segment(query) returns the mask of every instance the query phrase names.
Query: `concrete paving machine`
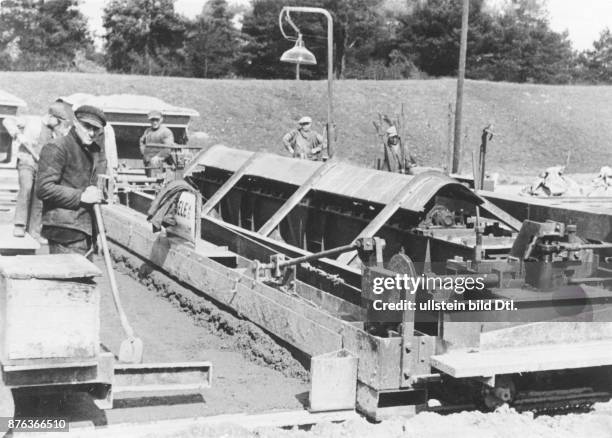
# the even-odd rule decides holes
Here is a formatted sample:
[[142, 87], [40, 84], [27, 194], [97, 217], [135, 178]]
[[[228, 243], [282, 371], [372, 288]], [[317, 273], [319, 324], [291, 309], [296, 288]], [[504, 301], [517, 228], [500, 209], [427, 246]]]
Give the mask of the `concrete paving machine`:
[[[103, 207], [114, 251], [134, 254], [262, 327], [311, 357], [343, 349], [358, 357], [356, 408], [373, 419], [427, 408], [432, 397], [442, 402], [441, 411], [467, 405], [492, 408], [506, 402], [518, 408], [551, 412], [586, 406], [609, 397], [612, 360], [612, 316], [610, 310], [612, 278], [612, 245], [602, 240], [583, 238], [571, 221], [519, 221], [453, 179], [436, 171], [410, 176], [360, 168], [332, 160], [320, 163], [216, 146], [199, 155], [184, 175], [200, 195], [184, 192], [166, 212], [175, 219], [162, 233], [154, 233], [144, 217], [155, 197], [128, 189], [118, 195], [122, 203]], [[467, 284], [480, 286], [466, 291]]]

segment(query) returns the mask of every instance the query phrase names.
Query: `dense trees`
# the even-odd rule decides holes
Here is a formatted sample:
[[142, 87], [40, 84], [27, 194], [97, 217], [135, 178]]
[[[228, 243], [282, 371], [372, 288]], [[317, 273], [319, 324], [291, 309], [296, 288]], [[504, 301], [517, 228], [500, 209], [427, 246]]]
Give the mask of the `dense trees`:
[[[85, 19], [78, 9], [78, 0], [3, 0], [0, 4], [0, 68], [25, 70], [74, 69], [85, 60], [101, 60], [109, 71], [144, 74], [189, 76], [213, 78], [238, 76], [260, 78], [293, 78], [296, 66], [281, 63], [279, 57], [294, 44], [283, 37], [278, 27], [278, 15], [283, 5], [305, 5], [324, 8], [332, 14], [334, 23], [334, 72], [338, 78], [395, 79], [426, 76], [451, 76], [457, 73], [461, 16], [461, 2], [457, 0], [305, 0], [251, 0], [250, 8], [229, 6], [227, 0], [208, 0], [199, 15], [192, 20], [180, 15], [174, 9], [174, 0], [109, 0], [104, 8], [103, 23], [106, 30], [103, 54], [95, 52]], [[554, 83], [612, 83], [612, 32], [605, 28], [591, 49], [578, 53], [573, 50], [567, 34], [553, 31], [549, 24], [544, 0], [471, 0], [468, 40], [467, 78], [500, 81]], [[316, 56], [318, 65], [301, 68], [301, 77], [305, 79], [325, 78], [327, 71], [325, 18], [319, 15], [295, 13], [290, 16], [302, 33], [306, 45]], [[291, 26], [286, 25], [287, 34], [295, 36]]]
[[189, 25], [185, 44], [186, 60], [190, 75], [205, 78], [215, 78], [228, 76], [233, 73], [233, 66], [238, 52], [240, 41], [239, 31], [235, 28], [232, 22], [232, 16], [228, 9], [227, 0], [212, 0], [204, 6], [201, 13], [196, 19], [194, 23]]
[[585, 82], [596, 83], [612, 83], [612, 32], [607, 28], [601, 32], [598, 40], [594, 42], [592, 50], [588, 50], [579, 55], [574, 75]]
[[79, 52], [89, 54], [93, 53], [93, 42], [87, 28], [87, 21], [78, 8], [78, 0], [49, 0], [45, 1], [35, 0], [2, 0], [0, 10], [0, 69], [9, 70], [63, 70], [72, 68], [76, 56]]
[[184, 64], [184, 54], [182, 50], [187, 25], [186, 21], [174, 12], [174, 0], [111, 0], [104, 9], [103, 23], [108, 32], [106, 36], [106, 55], [105, 62], [108, 70], [126, 73], [153, 74], [181, 74]]

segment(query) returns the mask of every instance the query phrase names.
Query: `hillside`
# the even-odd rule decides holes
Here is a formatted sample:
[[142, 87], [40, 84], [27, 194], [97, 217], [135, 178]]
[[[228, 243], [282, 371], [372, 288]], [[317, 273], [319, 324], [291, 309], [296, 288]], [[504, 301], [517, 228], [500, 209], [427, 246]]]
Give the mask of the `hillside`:
[[[212, 138], [206, 143], [219, 143], [253, 150], [258, 149], [281, 152], [280, 139], [302, 114], [310, 114], [315, 121], [315, 128], [322, 132], [326, 117], [327, 82], [293, 81], [220, 80], [91, 74], [0, 72], [0, 88], [21, 97], [30, 105], [24, 113], [41, 113], [57, 96], [80, 92], [103, 94], [131, 93], [155, 96], [175, 105], [191, 107], [199, 111], [202, 117], [193, 124], [193, 131], [206, 131]], [[528, 85], [467, 81], [465, 91], [463, 172], [471, 169], [471, 149], [479, 147], [481, 129], [492, 122], [496, 135], [489, 147], [489, 169], [512, 174], [532, 174], [539, 169], [564, 162], [567, 151], [572, 150], [569, 172], [596, 172], [603, 164], [612, 165], [612, 87]], [[454, 102], [455, 81], [451, 79], [395, 81], [336, 81], [334, 101], [338, 140], [337, 156], [371, 167], [380, 153], [372, 124], [378, 111], [391, 114], [399, 112], [402, 102], [409, 117], [409, 133], [407, 140], [419, 162], [424, 165], [444, 166], [446, 162], [449, 103]]]

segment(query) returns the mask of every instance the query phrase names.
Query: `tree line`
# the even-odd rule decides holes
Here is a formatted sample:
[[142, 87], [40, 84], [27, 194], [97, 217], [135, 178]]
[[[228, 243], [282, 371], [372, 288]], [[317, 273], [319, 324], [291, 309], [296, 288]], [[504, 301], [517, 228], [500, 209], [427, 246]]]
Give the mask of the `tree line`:
[[[78, 70], [84, 64], [102, 65], [107, 71], [132, 74], [167, 75], [207, 78], [242, 77], [268, 79], [295, 77], [295, 67], [278, 59], [293, 43], [284, 39], [278, 26], [278, 15], [284, 5], [293, 5], [321, 7], [331, 12], [334, 22], [334, 74], [340, 78], [371, 79], [394, 79], [453, 76], [457, 70], [461, 21], [461, 0], [407, 0], [400, 2], [379, 0], [254, 0], [247, 11], [228, 5], [227, 0], [209, 0], [197, 17], [190, 19], [176, 13], [173, 0], [110, 0], [103, 10], [103, 24], [105, 31], [103, 54], [96, 51], [84, 17], [78, 8], [78, 0], [3, 0], [0, 9], [0, 68], [4, 70]], [[466, 77], [476, 79], [557, 84], [574, 83], [612, 83], [612, 32], [605, 28], [591, 49], [578, 52], [573, 50], [567, 33], [556, 32], [550, 28], [544, 0], [506, 0], [495, 8], [483, 0], [470, 0], [470, 9]], [[323, 17], [311, 14], [291, 14], [302, 34], [306, 47], [315, 54], [319, 64], [301, 68], [301, 77], [307, 79], [326, 78], [326, 25]]]

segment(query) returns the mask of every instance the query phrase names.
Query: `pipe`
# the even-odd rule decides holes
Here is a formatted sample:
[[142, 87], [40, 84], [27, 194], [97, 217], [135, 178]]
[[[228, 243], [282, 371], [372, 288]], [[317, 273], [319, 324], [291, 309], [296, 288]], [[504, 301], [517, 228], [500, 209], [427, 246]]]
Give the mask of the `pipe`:
[[[336, 255], [356, 249], [360, 245], [352, 243], [347, 245], [341, 246], [317, 253], [311, 254], [296, 258], [284, 261], [278, 264], [278, 267], [281, 268], [299, 264], [305, 262], [313, 260], [317, 260], [326, 257]], [[275, 266], [272, 264], [268, 264], [267, 267], [272, 268]]]

